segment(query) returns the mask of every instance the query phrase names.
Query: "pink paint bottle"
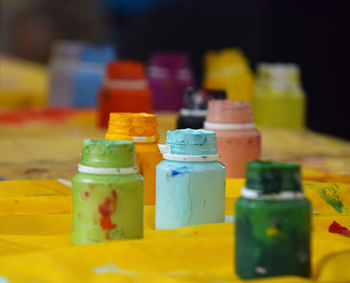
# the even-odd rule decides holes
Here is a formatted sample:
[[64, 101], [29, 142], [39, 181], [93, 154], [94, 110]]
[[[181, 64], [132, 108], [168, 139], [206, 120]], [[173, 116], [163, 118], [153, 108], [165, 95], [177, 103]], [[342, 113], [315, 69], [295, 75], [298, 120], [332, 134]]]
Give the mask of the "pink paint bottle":
[[243, 178], [245, 175], [246, 162], [260, 158], [261, 152], [261, 137], [260, 133], [255, 127], [251, 103], [244, 101], [220, 100], [213, 100], [208, 102], [208, 112], [204, 126], [206, 130], [216, 131], [217, 135], [217, 146], [220, 157], [219, 161], [220, 161], [227, 167], [226, 176], [228, 178]]

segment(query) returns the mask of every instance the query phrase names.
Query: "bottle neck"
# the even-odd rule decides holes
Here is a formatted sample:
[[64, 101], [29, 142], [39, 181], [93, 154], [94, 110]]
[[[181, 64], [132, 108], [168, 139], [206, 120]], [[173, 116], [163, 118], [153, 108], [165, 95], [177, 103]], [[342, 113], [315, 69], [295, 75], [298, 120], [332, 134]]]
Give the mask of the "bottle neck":
[[267, 194], [263, 192], [263, 191], [250, 189], [246, 187], [243, 187], [241, 192], [241, 196], [245, 198], [259, 200], [291, 200], [302, 199], [305, 197], [303, 192], [301, 191], [282, 191], [278, 193], [269, 193]]
[[79, 164], [78, 167], [78, 172], [83, 173], [99, 175], [127, 175], [134, 174], [138, 173], [138, 168], [137, 166], [122, 168], [109, 168], [95, 167]]
[[161, 153], [163, 154], [163, 158], [167, 160], [176, 161], [184, 161], [201, 162], [216, 161], [219, 159], [220, 155], [216, 153], [214, 154], [200, 154], [196, 155], [180, 154], [174, 154], [171, 152], [171, 148], [169, 145], [165, 144], [166, 145], [158, 144]]
[[127, 136], [112, 134], [108, 134], [107, 132], [106, 136], [106, 140], [129, 140], [134, 142], [135, 143], [157, 143], [159, 139], [159, 137], [157, 136]]
[[114, 89], [140, 90], [147, 89], [148, 87], [147, 81], [144, 79], [129, 79], [131, 80], [123, 79], [113, 79], [105, 78], [104, 83], [105, 88]]
[[207, 121], [205, 121], [204, 126], [205, 129], [214, 130], [248, 130], [255, 129], [256, 127], [255, 123], [215, 123]]

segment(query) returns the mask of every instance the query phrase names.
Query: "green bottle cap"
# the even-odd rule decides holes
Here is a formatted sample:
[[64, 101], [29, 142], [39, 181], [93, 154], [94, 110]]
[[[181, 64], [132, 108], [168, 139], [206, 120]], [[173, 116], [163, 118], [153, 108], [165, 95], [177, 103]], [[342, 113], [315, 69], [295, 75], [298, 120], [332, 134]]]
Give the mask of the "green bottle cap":
[[248, 163], [246, 169], [246, 182], [245, 187], [248, 189], [260, 191], [262, 194], [266, 194], [277, 193], [284, 191], [291, 191], [295, 192], [302, 191], [301, 178], [301, 168], [299, 164], [293, 163], [284, 162], [264, 161], [256, 160]]
[[83, 143], [83, 149], [81, 155], [81, 164], [87, 166], [98, 168], [126, 168], [135, 166], [134, 142], [123, 140], [97, 140], [85, 139]]

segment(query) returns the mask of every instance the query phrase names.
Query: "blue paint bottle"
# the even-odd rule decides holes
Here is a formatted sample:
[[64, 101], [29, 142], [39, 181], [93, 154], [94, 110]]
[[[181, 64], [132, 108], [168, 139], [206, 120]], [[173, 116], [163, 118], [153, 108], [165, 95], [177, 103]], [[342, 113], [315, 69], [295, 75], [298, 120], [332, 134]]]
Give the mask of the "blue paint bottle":
[[155, 223], [156, 229], [168, 229], [186, 226], [204, 224], [224, 222], [225, 216], [225, 177], [226, 169], [223, 164], [217, 161], [219, 157], [216, 146], [216, 134], [212, 131], [186, 129], [184, 130], [167, 131], [166, 145], [160, 145], [161, 152], [163, 153], [164, 160], [157, 165], [156, 172], [156, 208]]
[[113, 47], [109, 45], [99, 47], [90, 45], [84, 48], [81, 53], [80, 57], [80, 61], [77, 67], [73, 76], [73, 102], [75, 107], [91, 108], [96, 107], [97, 101], [97, 97], [98, 91], [102, 84], [105, 73], [105, 64], [115, 58], [115, 51]]

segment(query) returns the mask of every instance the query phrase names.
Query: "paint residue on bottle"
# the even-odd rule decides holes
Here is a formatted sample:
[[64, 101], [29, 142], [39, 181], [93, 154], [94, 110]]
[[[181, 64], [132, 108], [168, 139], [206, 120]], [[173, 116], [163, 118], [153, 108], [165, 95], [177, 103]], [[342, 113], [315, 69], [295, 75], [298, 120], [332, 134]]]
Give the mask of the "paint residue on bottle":
[[185, 226], [189, 225], [192, 213], [192, 205], [190, 193], [191, 188], [190, 187], [190, 172], [188, 167], [184, 166], [172, 170], [171, 176], [177, 178], [177, 181], [175, 185], [175, 197], [176, 209], [178, 220], [181, 226]]
[[115, 190], [112, 190], [112, 199], [110, 198], [106, 198], [104, 202], [99, 206], [98, 210], [101, 216], [100, 221], [100, 225], [102, 229], [103, 230], [107, 230], [106, 233], [106, 239], [109, 239], [109, 231], [117, 227], [117, 224], [112, 223], [111, 218], [111, 214], [117, 211], [117, 198], [118, 200], [117, 194]]
[[188, 173], [190, 172], [188, 167], [186, 166], [181, 166], [183, 167], [179, 167], [171, 170], [171, 177], [177, 176], [178, 175]]

